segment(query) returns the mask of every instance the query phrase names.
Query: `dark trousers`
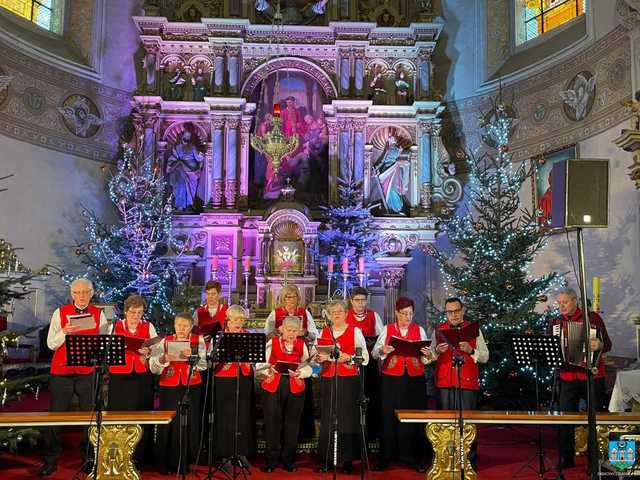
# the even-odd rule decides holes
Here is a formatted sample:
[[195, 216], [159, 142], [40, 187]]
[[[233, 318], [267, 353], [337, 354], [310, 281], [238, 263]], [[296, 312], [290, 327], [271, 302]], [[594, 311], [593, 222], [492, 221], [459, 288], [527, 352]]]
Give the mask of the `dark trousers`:
[[304, 405], [305, 391], [295, 394], [290, 391], [289, 376], [282, 376], [277, 391], [273, 393], [262, 390], [262, 401], [264, 414], [266, 449], [266, 466], [275, 467], [281, 459], [286, 466], [294, 463], [301, 417]]
[[[338, 376], [337, 401], [338, 408], [337, 412], [338, 428], [338, 462], [351, 462], [354, 457], [354, 451], [359, 445], [359, 416], [357, 402], [360, 387], [358, 376]], [[334, 377], [321, 377], [320, 391], [321, 395], [321, 421], [318, 445], [318, 452], [320, 464], [328, 468], [333, 465], [333, 449], [332, 436], [333, 410], [335, 398], [334, 383]]]
[[[214, 455], [219, 458], [228, 458], [234, 456], [235, 413], [236, 391], [236, 377], [214, 377], [215, 385]], [[253, 444], [252, 405], [253, 397], [253, 376], [240, 375], [239, 382], [238, 411], [237, 454], [244, 457], [249, 454]]]
[[[200, 407], [201, 385], [193, 385], [189, 386], [189, 406], [188, 425], [186, 438], [181, 439], [179, 402], [184, 398], [186, 386], [181, 385], [174, 387], [159, 386], [160, 410], [176, 411], [176, 415], [170, 424], [159, 426], [156, 447], [156, 462], [161, 471], [181, 473], [189, 471], [189, 466], [197, 456], [200, 437]], [[181, 458], [181, 440], [186, 443], [187, 458]]]
[[[133, 373], [127, 374], [109, 374], [109, 388], [107, 409], [111, 411], [146, 411], [153, 410], [153, 377], [150, 372], [140, 373]], [[141, 427], [143, 428], [143, 435], [135, 450], [134, 458], [137, 462], [142, 463], [152, 458], [153, 433], [153, 425], [146, 425]]]
[[308, 440], [312, 439], [316, 436], [315, 423], [315, 413], [313, 391], [314, 386], [311, 378], [305, 378], [305, 394], [304, 403], [299, 432], [299, 440]]
[[[560, 380], [560, 384], [559, 407], [561, 412], [577, 412], [579, 408], [580, 399], [586, 398], [586, 381], [566, 381]], [[559, 461], [565, 464], [570, 464], [574, 461], [575, 451], [575, 438], [574, 436], [575, 426], [571, 425], [564, 425], [559, 427], [558, 438]], [[592, 396], [596, 411], [602, 410], [602, 405], [605, 394], [605, 385], [604, 381], [599, 379], [593, 381]]]
[[379, 438], [380, 432], [381, 400], [380, 398], [381, 378], [378, 361], [370, 360], [367, 366], [364, 367], [364, 383], [365, 395], [368, 399], [366, 419], [367, 438], [371, 440]]
[[[94, 398], [93, 385], [94, 375], [51, 375], [49, 384], [50, 398], [50, 405], [49, 410], [53, 412], [70, 411], [72, 401], [74, 394], [78, 397], [79, 411], [91, 411], [93, 406]], [[43, 437], [43, 445], [44, 451], [43, 460], [46, 465], [56, 465], [62, 451], [62, 445], [60, 435], [61, 427], [50, 427], [45, 430]], [[80, 445], [82, 457], [85, 459], [88, 440], [87, 435], [87, 429], [83, 428]]]
[[[440, 408], [444, 410], [458, 410], [458, 391], [454, 388], [440, 388], [439, 392]], [[462, 406], [463, 410], [475, 410], [477, 407], [477, 397], [478, 392], [475, 390], [461, 389], [462, 401]], [[472, 444], [469, 454], [469, 459], [475, 469], [477, 456], [477, 437]]]
[[421, 464], [426, 454], [426, 444], [424, 434], [424, 427], [419, 424], [402, 424], [396, 419], [395, 409], [427, 409], [426, 384], [424, 375], [412, 377], [407, 375], [396, 376], [381, 374], [381, 430], [380, 463], [387, 464], [396, 459], [411, 464]]

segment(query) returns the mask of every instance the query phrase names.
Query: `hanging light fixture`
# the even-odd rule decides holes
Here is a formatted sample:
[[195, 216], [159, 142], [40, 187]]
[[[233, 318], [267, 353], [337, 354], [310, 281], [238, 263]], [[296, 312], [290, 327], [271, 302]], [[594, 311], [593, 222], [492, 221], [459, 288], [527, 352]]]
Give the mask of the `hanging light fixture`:
[[[280, 103], [273, 104], [272, 119], [272, 126], [271, 130], [263, 135], [259, 136], [255, 134], [251, 134], [250, 139], [251, 146], [270, 160], [274, 176], [277, 176], [282, 162], [282, 158], [296, 150], [299, 144], [299, 137], [297, 133], [290, 136], [285, 136], [282, 131], [281, 110]], [[277, 49], [277, 26], [282, 27], [282, 15], [280, 9], [280, 2], [278, 0], [273, 19], [273, 33], [276, 38], [276, 51]], [[264, 91], [269, 71], [270, 55], [268, 55], [264, 74], [262, 80], [260, 100], [264, 104]], [[277, 98], [279, 91], [279, 75], [277, 69], [274, 87], [274, 98]]]

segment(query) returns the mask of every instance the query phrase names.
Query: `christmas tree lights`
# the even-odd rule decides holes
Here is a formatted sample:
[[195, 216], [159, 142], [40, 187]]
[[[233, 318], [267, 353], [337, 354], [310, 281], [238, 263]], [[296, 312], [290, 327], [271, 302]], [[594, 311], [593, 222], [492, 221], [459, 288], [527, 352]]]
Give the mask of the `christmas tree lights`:
[[75, 251], [87, 268], [86, 276], [94, 281], [96, 293], [103, 302], [121, 305], [125, 298], [134, 293], [143, 296], [149, 305], [147, 311], [156, 319], [174, 313], [170, 301], [173, 290], [179, 283], [179, 277], [171, 257], [179, 255], [182, 250], [181, 242], [174, 237], [172, 223], [172, 198], [167, 191], [167, 184], [158, 169], [153, 168], [151, 159], [145, 159], [141, 152], [125, 144], [123, 155], [118, 164], [115, 172], [108, 183], [108, 193], [120, 219], [116, 224], [108, 225], [99, 220], [94, 212], [83, 210], [82, 214], [86, 219], [87, 241], [77, 246]]
[[[485, 394], [493, 405], [509, 408], [518, 404], [523, 396], [534, 390], [534, 376], [532, 368], [517, 366], [511, 352], [510, 335], [528, 332], [542, 334], [545, 330], [549, 312], [536, 312], [537, 303], [546, 300], [546, 293], [559, 284], [560, 278], [555, 272], [535, 278], [529, 274], [529, 269], [537, 254], [544, 248], [545, 240], [534, 213], [523, 209], [520, 204], [519, 191], [533, 173], [526, 161], [514, 166], [511, 158], [509, 142], [516, 126], [515, 111], [498, 99], [489, 115], [484, 116], [480, 135], [487, 145], [495, 150], [495, 154], [466, 155], [470, 170], [468, 212], [444, 222], [442, 229], [455, 249], [451, 254], [434, 248], [430, 252], [438, 263], [450, 293], [459, 295], [464, 301], [468, 318], [479, 321], [490, 350], [490, 361], [481, 371], [481, 383]], [[541, 374], [541, 380], [548, 383], [551, 377], [549, 372]]]

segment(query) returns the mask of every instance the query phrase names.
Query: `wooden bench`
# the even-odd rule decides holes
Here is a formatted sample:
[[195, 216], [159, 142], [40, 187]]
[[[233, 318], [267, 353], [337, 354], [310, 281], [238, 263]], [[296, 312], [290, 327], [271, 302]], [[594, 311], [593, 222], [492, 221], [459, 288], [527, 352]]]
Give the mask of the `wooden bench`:
[[[456, 452], [457, 446], [458, 427], [457, 422], [458, 412], [449, 410], [397, 410], [396, 414], [400, 422], [426, 424], [426, 436], [433, 446], [434, 454], [433, 464], [428, 473], [429, 480], [450, 479], [452, 474], [460, 471], [459, 456]], [[476, 437], [476, 424], [514, 424], [537, 425], [587, 425], [587, 417], [585, 413], [485, 411], [464, 411], [463, 449], [469, 453], [471, 445]], [[640, 414], [635, 412], [617, 413], [602, 412], [596, 415], [597, 426], [598, 448], [602, 459], [608, 456], [608, 435], [612, 430], [623, 432], [637, 430], [640, 425]], [[475, 480], [477, 476], [465, 454], [465, 480]]]
[[[97, 475], [101, 479], [117, 479], [138, 480], [142, 478], [131, 460], [136, 446], [142, 437], [142, 425], [165, 425], [170, 423], [175, 415], [175, 411], [127, 411], [125, 412], [103, 412], [101, 439]], [[85, 426], [92, 425], [89, 429], [89, 440], [95, 448], [97, 437], [97, 428], [95, 424], [95, 414], [90, 412], [18, 412], [14, 413], [0, 413], [0, 428], [17, 427]], [[92, 472], [87, 479], [94, 479]]]

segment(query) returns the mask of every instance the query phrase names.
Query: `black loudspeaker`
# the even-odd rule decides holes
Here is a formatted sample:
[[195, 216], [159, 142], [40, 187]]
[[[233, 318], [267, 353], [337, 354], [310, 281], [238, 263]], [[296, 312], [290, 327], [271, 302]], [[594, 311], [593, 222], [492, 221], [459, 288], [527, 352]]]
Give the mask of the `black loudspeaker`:
[[557, 162], [552, 168], [552, 203], [551, 228], [562, 228], [583, 227], [587, 228], [608, 227], [609, 160], [597, 159], [571, 159]]

